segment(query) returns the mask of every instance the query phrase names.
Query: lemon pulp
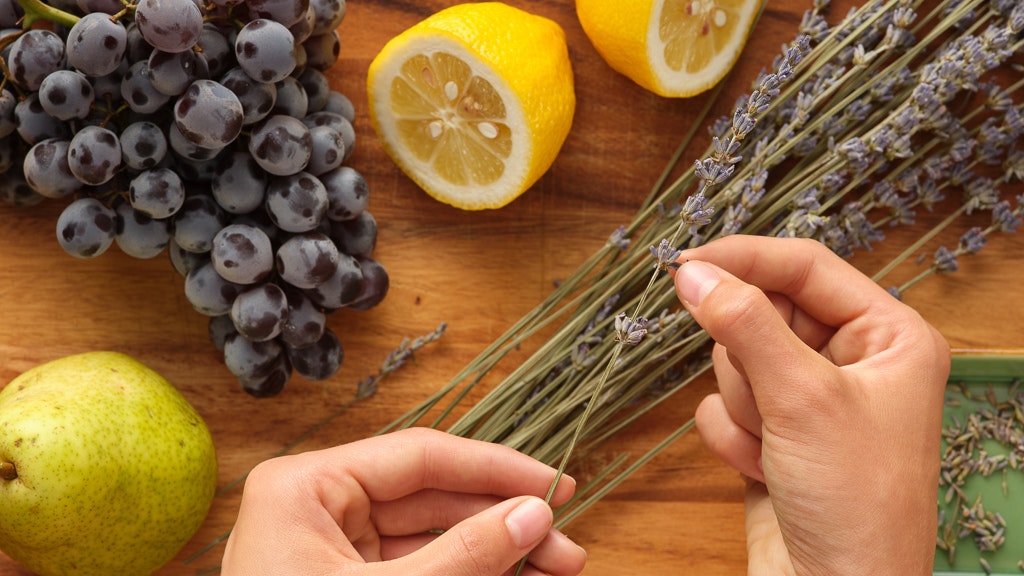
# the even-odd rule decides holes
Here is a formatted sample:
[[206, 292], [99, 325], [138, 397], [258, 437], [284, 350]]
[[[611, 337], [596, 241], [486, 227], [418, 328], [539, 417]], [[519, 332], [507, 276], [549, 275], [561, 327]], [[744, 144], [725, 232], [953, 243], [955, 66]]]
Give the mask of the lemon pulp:
[[736, 26], [744, 20], [742, 10], [744, 2], [731, 2], [724, 0], [665, 0], [658, 18], [658, 34], [663, 47], [663, 59], [667, 66], [673, 70], [694, 74], [709, 67], [717, 56], [732, 51], [730, 45], [735, 43]]
[[439, 52], [429, 55], [416, 55], [404, 63], [391, 85], [391, 100], [399, 136], [407, 148], [419, 161], [429, 164], [438, 176], [457, 186], [487, 185], [497, 181], [504, 174], [505, 162], [512, 152], [512, 134], [506, 120], [505, 105], [495, 89], [487, 80], [473, 74], [469, 65], [452, 54]]

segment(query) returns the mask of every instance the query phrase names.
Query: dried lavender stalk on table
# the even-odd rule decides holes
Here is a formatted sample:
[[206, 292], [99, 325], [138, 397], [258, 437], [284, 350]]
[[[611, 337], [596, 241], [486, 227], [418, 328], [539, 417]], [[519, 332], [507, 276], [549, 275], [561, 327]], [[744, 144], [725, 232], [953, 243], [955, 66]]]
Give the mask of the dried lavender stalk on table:
[[[914, 223], [918, 211], [946, 209], [945, 197], [963, 198], [934, 230], [923, 235], [875, 277], [878, 282], [926, 248], [936, 254], [913, 279], [889, 290], [897, 297], [927, 276], [955, 272], [958, 258], [980, 252], [994, 232], [1014, 232], [1021, 224], [1024, 170], [1022, 91], [1024, 4], [1016, 0], [880, 0], [868, 2], [831, 25], [826, 2], [816, 0], [795, 32], [797, 37], [753, 84], [753, 92], [738, 99], [733, 113], [710, 124], [711, 145], [700, 155], [683, 146], [681, 154], [700, 158], [667, 186], [656, 185], [630, 224], [612, 233], [608, 242], [536, 307], [436, 393], [392, 426], [431, 425], [458, 434], [509, 445], [551, 464], [566, 454], [583, 411], [589, 412], [580, 434], [577, 460], [694, 380], [709, 367], [706, 335], [679, 306], [665, 270], [680, 249], [734, 233], [814, 238], [844, 257], [886, 240], [886, 230]], [[521, 344], [536, 341], [536, 351], [499, 382], [487, 382], [488, 373]], [[937, 235], [962, 228], [961, 240], [952, 248], [932, 244]], [[484, 381], [491, 390], [473, 406], [464, 406], [466, 393]], [[623, 345], [621, 331], [625, 321], [647, 332]], [[625, 474], [601, 472], [604, 486], [620, 481]], [[620, 466], [631, 473], [650, 453]], [[990, 225], [978, 226], [979, 213], [991, 212]], [[588, 490], [573, 506], [586, 506]], [[670, 165], [662, 179], [676, 172]]]

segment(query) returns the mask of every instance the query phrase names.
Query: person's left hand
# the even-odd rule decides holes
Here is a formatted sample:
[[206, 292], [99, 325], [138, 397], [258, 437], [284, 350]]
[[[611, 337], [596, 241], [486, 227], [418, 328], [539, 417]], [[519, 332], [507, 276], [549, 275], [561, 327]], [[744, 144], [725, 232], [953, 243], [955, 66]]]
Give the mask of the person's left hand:
[[[374, 576], [497, 576], [511, 573], [521, 557], [529, 555], [524, 575], [573, 576], [581, 572], [586, 558], [584, 551], [552, 526], [552, 509], [542, 500], [555, 476], [555, 470], [509, 447], [462, 438], [428, 429], [409, 429], [328, 449], [272, 459], [258, 465], [247, 478], [239, 514], [224, 555], [221, 573], [227, 576], [306, 576], [343, 574]], [[575, 490], [575, 481], [563, 475], [552, 498], [553, 506], [566, 502]]]

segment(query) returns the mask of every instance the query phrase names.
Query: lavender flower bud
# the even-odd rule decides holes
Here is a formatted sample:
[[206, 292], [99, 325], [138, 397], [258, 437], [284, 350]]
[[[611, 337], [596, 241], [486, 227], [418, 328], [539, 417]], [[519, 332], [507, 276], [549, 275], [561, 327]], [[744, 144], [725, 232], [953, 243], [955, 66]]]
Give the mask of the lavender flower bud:
[[727, 179], [731, 175], [734, 170], [734, 165], [724, 165], [713, 158], [706, 158], [702, 160], [695, 161], [695, 174], [703, 181], [702, 186], [707, 187], [719, 184]]
[[976, 209], [992, 209], [1000, 200], [999, 191], [994, 182], [990, 179], [986, 177], [975, 177], [963, 183], [968, 197], [966, 203], [967, 208], [965, 213], [970, 214]]
[[1017, 229], [1021, 224], [1021, 220], [1010, 207], [1010, 202], [1005, 200], [1000, 202], [993, 207], [992, 216], [993, 226], [1003, 232], [1015, 233]]
[[959, 269], [956, 256], [953, 252], [949, 251], [945, 246], [940, 246], [935, 253], [932, 266], [936, 273], [951, 273], [955, 272]]
[[606, 244], [607, 245], [624, 251], [629, 247], [631, 240], [626, 237], [627, 231], [626, 226], [619, 226], [610, 236]]
[[1021, 181], [1024, 180], [1024, 150], [1015, 150], [1009, 154], [1003, 163], [1004, 179], [1007, 183], [1013, 180]]
[[677, 261], [681, 254], [681, 251], [671, 246], [667, 239], [662, 239], [658, 246], [650, 246], [650, 251], [656, 260], [655, 268], [664, 271], [668, 269], [675, 269], [679, 267], [679, 263]]
[[1014, 5], [1014, 9], [1010, 13], [1008, 20], [1007, 27], [1012, 34], [1018, 34], [1022, 31], [1024, 31], [1024, 4], [1017, 2], [1012, 2], [1012, 0], [1007, 4]]
[[871, 153], [867, 146], [861, 138], [855, 137], [850, 137], [839, 145], [836, 151], [848, 163], [853, 171], [860, 172], [866, 171], [870, 164], [871, 158]]
[[615, 319], [615, 324], [616, 340], [621, 343], [632, 346], [636, 346], [640, 343], [647, 332], [645, 328], [647, 321], [644, 317], [638, 317], [635, 321], [622, 312]]
[[688, 197], [685, 202], [681, 213], [681, 217], [685, 223], [691, 226], [691, 234], [693, 229], [710, 223], [715, 208], [706, 206], [707, 201], [702, 192], [698, 192]]
[[959, 241], [958, 251], [965, 254], [975, 254], [981, 250], [987, 243], [987, 238], [980, 227], [973, 227], [962, 235]]

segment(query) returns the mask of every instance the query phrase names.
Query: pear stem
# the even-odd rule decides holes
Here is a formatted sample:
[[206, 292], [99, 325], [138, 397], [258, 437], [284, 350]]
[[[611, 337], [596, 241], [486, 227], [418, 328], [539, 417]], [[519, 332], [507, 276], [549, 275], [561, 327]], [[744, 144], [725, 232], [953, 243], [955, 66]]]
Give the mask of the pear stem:
[[15, 465], [13, 462], [3, 461], [0, 464], [0, 479], [8, 481], [15, 480], [18, 476], [17, 470]]

